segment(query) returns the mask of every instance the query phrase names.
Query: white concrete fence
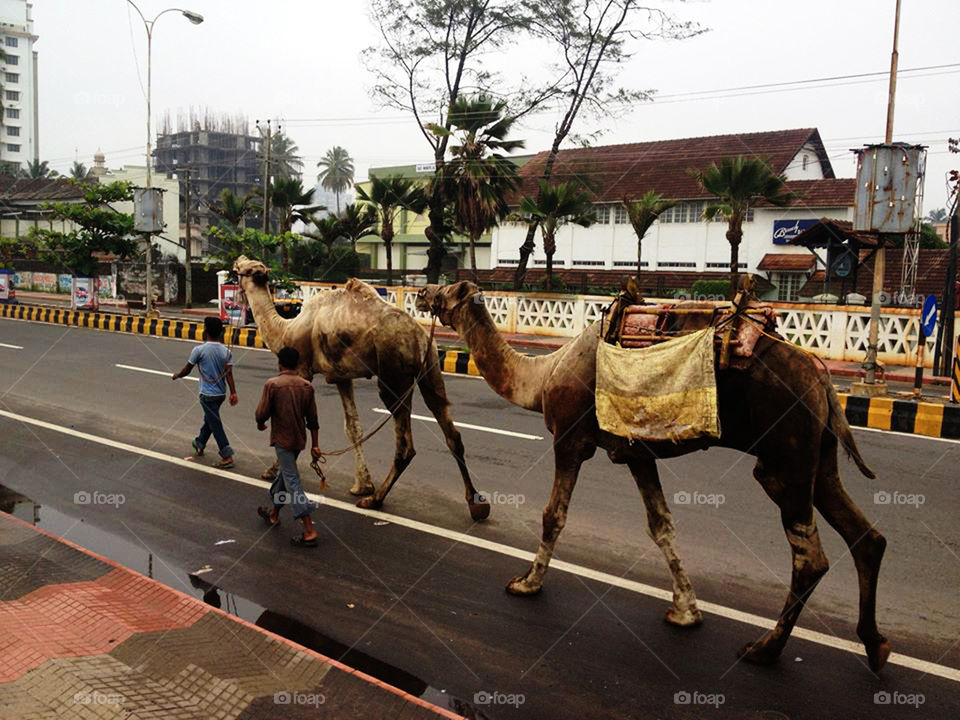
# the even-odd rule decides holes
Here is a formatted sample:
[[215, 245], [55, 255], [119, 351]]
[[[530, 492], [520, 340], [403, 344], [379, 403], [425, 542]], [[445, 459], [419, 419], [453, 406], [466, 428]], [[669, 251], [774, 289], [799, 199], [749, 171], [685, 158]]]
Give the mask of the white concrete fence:
[[[506, 333], [561, 337], [573, 337], [598, 320], [613, 298], [608, 296], [531, 294], [500, 291], [484, 291], [485, 303], [498, 329]], [[778, 331], [791, 342], [823, 358], [856, 362], [863, 361], [867, 347], [870, 315], [868, 307], [771, 302], [778, 315]], [[883, 365], [915, 365], [919, 324], [919, 309], [887, 308], [881, 312], [879, 335], [879, 360]], [[378, 288], [388, 302], [408, 312], [424, 324], [430, 324], [430, 314], [418, 312], [414, 306], [418, 288], [412, 287]], [[315, 293], [339, 287], [333, 284], [317, 283], [300, 283], [304, 301]], [[925, 366], [932, 367], [935, 337], [927, 338], [924, 360]], [[954, 347], [960, 331], [960, 313], [955, 323]]]

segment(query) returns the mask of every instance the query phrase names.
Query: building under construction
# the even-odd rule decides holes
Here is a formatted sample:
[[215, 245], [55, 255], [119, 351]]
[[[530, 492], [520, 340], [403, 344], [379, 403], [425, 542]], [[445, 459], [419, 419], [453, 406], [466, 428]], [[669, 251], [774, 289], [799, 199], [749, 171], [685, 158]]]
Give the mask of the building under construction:
[[[192, 110], [186, 114], [179, 114], [175, 128], [168, 115], [161, 122], [155, 153], [155, 167], [157, 172], [174, 174], [179, 178], [181, 227], [185, 224], [187, 203], [186, 170], [190, 170], [190, 196], [192, 232], [195, 238], [205, 229], [221, 221], [211, 208], [217, 203], [222, 189], [228, 189], [241, 197], [261, 186], [262, 181], [260, 152], [262, 139], [257, 135], [250, 135], [248, 119], [239, 115], [235, 117], [203, 111], [199, 115]], [[260, 221], [256, 213], [251, 213], [246, 220], [247, 226], [256, 227]]]

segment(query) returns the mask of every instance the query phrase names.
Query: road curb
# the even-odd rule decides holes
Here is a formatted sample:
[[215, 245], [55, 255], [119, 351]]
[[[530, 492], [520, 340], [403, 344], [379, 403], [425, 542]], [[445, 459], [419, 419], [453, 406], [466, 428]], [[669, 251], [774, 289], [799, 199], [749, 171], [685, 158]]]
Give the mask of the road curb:
[[[203, 323], [170, 319], [148, 319], [142, 316], [72, 310], [53, 306], [20, 305], [0, 304], [0, 318], [16, 319], [25, 321], [91, 329], [177, 339], [202, 341]], [[237, 328], [227, 326], [225, 330], [224, 343], [229, 346], [266, 348], [256, 328]]]
[[948, 439], [960, 439], [960, 405], [909, 401], [885, 397], [864, 397], [845, 394], [839, 394], [840, 402], [849, 423], [854, 426]]

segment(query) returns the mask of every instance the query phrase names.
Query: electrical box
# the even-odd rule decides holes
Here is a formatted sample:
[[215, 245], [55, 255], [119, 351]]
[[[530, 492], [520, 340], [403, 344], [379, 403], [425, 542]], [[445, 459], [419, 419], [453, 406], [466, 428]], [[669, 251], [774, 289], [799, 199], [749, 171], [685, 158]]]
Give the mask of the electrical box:
[[134, 188], [134, 229], [138, 232], [150, 234], [157, 234], [162, 232], [164, 228], [163, 217], [163, 205], [162, 196], [163, 190], [159, 188]]
[[924, 146], [896, 143], [872, 145], [855, 151], [858, 155], [857, 180], [853, 226], [854, 231], [900, 234], [911, 232], [918, 218], [922, 193], [926, 154]]

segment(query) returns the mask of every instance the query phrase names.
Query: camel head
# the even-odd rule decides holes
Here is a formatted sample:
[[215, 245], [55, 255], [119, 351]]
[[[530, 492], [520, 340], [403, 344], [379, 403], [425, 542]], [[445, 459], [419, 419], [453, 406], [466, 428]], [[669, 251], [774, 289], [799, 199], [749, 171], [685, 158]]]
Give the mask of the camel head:
[[265, 264], [259, 261], [247, 258], [242, 255], [234, 262], [233, 269], [242, 282], [243, 278], [247, 277], [251, 278], [256, 285], [263, 287], [267, 285], [268, 277], [270, 270]]
[[483, 303], [482, 290], [475, 284], [469, 281], [461, 281], [450, 285], [427, 285], [418, 291], [416, 302], [416, 308], [423, 312], [430, 312], [444, 325], [453, 327], [456, 319], [456, 312], [464, 303], [469, 301]]

